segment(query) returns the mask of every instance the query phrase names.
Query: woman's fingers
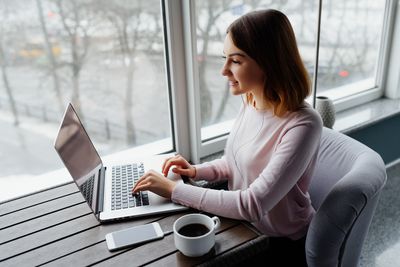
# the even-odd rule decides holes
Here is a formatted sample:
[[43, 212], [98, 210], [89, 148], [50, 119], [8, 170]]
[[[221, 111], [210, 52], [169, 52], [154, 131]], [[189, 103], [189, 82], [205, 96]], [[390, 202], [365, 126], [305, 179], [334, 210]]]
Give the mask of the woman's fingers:
[[139, 179], [132, 190], [132, 193], [136, 194], [137, 192], [142, 191], [146, 191], [146, 190], [150, 191], [159, 195], [170, 199], [171, 198], [172, 192], [176, 184], [172, 181], [166, 178], [161, 174], [153, 170], [151, 170], [148, 172]]
[[132, 193], [135, 194], [139, 191], [138, 188], [138, 186], [139, 188], [142, 182], [138, 182], [140, 181], [136, 182], [133, 188], [132, 189]]
[[190, 165], [182, 156], [178, 155], [174, 157], [167, 160], [163, 166], [162, 172], [164, 176], [167, 176], [169, 171], [172, 166], [177, 166], [185, 168], [187, 168], [189, 164]]
[[146, 179], [149, 177], [150, 173], [148, 172], [146, 173], [140, 178], [139, 179], [135, 184], [132, 190], [133, 193], [136, 193], [138, 191], [140, 190], [137, 190], [137, 187], [141, 185], [145, 180]]
[[176, 173], [180, 175], [187, 176], [191, 176], [190, 173], [191, 175], [191, 170], [189, 169], [185, 169], [177, 167], [176, 167], [171, 170], [175, 173]]
[[167, 162], [177, 156], [173, 156], [175, 157], [170, 157], [164, 160], [163, 164], [161, 169], [164, 175], [164, 170], [167, 163]]
[[169, 170], [171, 167], [171, 166], [175, 165], [177, 161], [176, 156], [174, 157], [169, 159], [165, 161], [164, 166], [163, 164], [162, 172], [165, 177], [168, 175]]
[[132, 191], [134, 194], [141, 191], [148, 191], [146, 190], [150, 189], [151, 183], [149, 182], [142, 182], [142, 183], [135, 187], [133, 191]]

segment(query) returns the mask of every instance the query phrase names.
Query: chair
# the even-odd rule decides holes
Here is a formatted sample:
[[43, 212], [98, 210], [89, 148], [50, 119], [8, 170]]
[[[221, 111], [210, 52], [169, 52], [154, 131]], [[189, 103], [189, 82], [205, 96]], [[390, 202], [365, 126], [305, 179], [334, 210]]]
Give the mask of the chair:
[[322, 132], [321, 141], [315, 171], [309, 189], [310, 196], [316, 213], [310, 224], [306, 240], [306, 256], [309, 267], [323, 267], [327, 266], [356, 267], [358, 263], [363, 243], [367, 233], [381, 191], [386, 181], [386, 172], [384, 163], [378, 154], [363, 144], [339, 132], [324, 127]]

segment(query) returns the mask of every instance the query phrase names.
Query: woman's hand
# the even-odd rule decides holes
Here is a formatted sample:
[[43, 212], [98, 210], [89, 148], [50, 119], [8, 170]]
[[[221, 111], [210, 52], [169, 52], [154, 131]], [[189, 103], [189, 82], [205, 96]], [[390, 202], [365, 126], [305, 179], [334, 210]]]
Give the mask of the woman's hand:
[[162, 167], [162, 172], [165, 177], [167, 176], [169, 171], [172, 166], [175, 166], [172, 170], [174, 173], [192, 178], [196, 176], [196, 168], [191, 165], [187, 160], [180, 155], [176, 155], [176, 156], [166, 159]]
[[131, 192], [135, 194], [140, 191], [144, 191], [148, 190], [153, 192], [154, 193], [166, 198], [171, 199], [172, 193], [176, 185], [176, 183], [163, 176], [163, 175], [153, 170], [149, 170], [151, 171], [146, 172], [136, 183]]

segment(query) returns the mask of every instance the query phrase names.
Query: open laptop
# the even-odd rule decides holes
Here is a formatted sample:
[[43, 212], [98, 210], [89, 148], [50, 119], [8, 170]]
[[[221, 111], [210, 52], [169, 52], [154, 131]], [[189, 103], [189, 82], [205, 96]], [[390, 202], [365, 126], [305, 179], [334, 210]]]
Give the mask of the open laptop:
[[[160, 169], [162, 161], [160, 157], [148, 158], [144, 158], [142, 162], [119, 162], [110, 166], [105, 166], [89, 137], [71, 103], [67, 106], [55, 141], [54, 146], [61, 159], [90, 207], [98, 220], [102, 222], [119, 219], [183, 210], [188, 208], [172, 202], [149, 191], [145, 191], [135, 195], [132, 195], [131, 191], [136, 180], [142, 176], [149, 169]], [[177, 175], [170, 172], [168, 178], [182, 182]]]

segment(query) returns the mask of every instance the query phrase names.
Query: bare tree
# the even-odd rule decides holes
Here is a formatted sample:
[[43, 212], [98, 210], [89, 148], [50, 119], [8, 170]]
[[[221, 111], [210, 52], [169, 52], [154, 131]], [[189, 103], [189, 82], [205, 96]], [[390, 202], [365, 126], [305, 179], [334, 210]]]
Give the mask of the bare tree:
[[71, 61], [66, 63], [66, 64], [70, 66], [72, 70], [72, 95], [71, 99], [78, 113], [80, 113], [82, 117], [83, 115], [81, 111], [80, 92], [80, 74], [88, 54], [90, 44], [89, 31], [91, 26], [90, 22], [89, 9], [90, 3], [82, 1], [78, 4], [76, 0], [71, 0], [65, 1], [61, 0], [57, 0], [56, 3], [60, 15], [61, 21], [69, 42], [71, 51]]
[[10, 104], [12, 113], [13, 113], [14, 119], [14, 125], [18, 126], [19, 124], [18, 112], [17, 110], [15, 101], [11, 87], [9, 82], [7, 70], [7, 66], [5, 54], [2, 42], [0, 42], [0, 58], [2, 75], [3, 83], [5, 87]]
[[[369, 26], [367, 23], [363, 23], [362, 27], [357, 27], [357, 32], [348, 36], [346, 36], [349, 43], [345, 45], [347, 53], [341, 55], [340, 60], [339, 66], [344, 65], [351, 66], [354, 73], [357, 70], [362, 79], [366, 77], [374, 70], [375, 65], [368, 64], [368, 51], [371, 51], [373, 45], [377, 44], [376, 40], [379, 40], [379, 36], [380, 32], [371, 31]], [[364, 17], [366, 22], [370, 17], [369, 14], [371, 12], [371, 8], [365, 8], [360, 7], [360, 1], [355, 1], [354, 11], [358, 13], [363, 12], [362, 17]], [[349, 31], [354, 31], [354, 27], [351, 27]], [[347, 28], [351, 26], [346, 24]]]
[[161, 14], [160, 14], [159, 10], [147, 10], [148, 14], [152, 21], [152, 25], [154, 25], [154, 29], [143, 32], [141, 40], [143, 51], [145, 54], [149, 55], [149, 60], [152, 62], [151, 67], [156, 68], [156, 72], [160, 72], [160, 73], [164, 72], [165, 65], [160, 63], [160, 58], [162, 61], [164, 56], [162, 52], [154, 51], [153, 46], [155, 43], [158, 46], [163, 46], [163, 28], [162, 21], [160, 18]]
[[[329, 53], [329, 57], [325, 64], [327, 75], [319, 75], [318, 79], [318, 83], [326, 86], [333, 87], [338, 86], [338, 72], [339, 68], [343, 68], [344, 66], [348, 66], [354, 63], [354, 56], [343, 56], [348, 51], [353, 51], [349, 54], [357, 53], [358, 45], [360, 40], [356, 34], [352, 33], [352, 27], [354, 26], [348, 24], [348, 15], [351, 10], [348, 6], [349, 2], [344, 0], [341, 7], [334, 7], [331, 5], [327, 5], [327, 16], [333, 21], [338, 21], [338, 25], [336, 27], [336, 36], [332, 39], [327, 39], [333, 35], [328, 33], [328, 27], [324, 27], [325, 31], [321, 36], [321, 48], [326, 49]], [[322, 21], [322, 25], [324, 25], [324, 21]]]
[[150, 8], [145, 6], [150, 4], [145, 1], [140, 0], [131, 2], [119, 1], [110, 2], [104, 1], [102, 5], [105, 10], [102, 11], [114, 28], [115, 28], [118, 42], [118, 48], [121, 53], [123, 63], [126, 73], [126, 84], [123, 102], [125, 116], [126, 130], [126, 139], [128, 144], [135, 144], [137, 141], [137, 137], [136, 128], [133, 121], [132, 109], [133, 105], [133, 81], [136, 67], [134, 62], [138, 52], [139, 46], [145, 50], [151, 47], [151, 40], [156, 33], [151, 33], [149, 29], [143, 27], [145, 22], [144, 15]]
[[56, 98], [60, 112], [62, 112], [64, 108], [63, 99], [60, 86], [60, 80], [57, 72], [58, 66], [53, 52], [53, 48], [50, 39], [47, 29], [43, 12], [42, 1], [40, 0], [36, 0], [36, 5], [37, 5], [39, 21], [40, 21], [40, 25], [43, 35], [45, 43], [46, 53], [50, 63], [47, 67], [47, 71], [48, 70], [53, 80], [53, 88], [55, 92], [56, 96]]
[[229, 93], [230, 95], [229, 87], [229, 83], [227, 82], [224, 84], [226, 85], [224, 89], [224, 93], [222, 97], [218, 107], [217, 110], [216, 114], [213, 120], [214, 124], [215, 123], [219, 122], [221, 118], [224, 113], [228, 101]]
[[[215, 26], [215, 22], [218, 20], [222, 13], [227, 12], [231, 8], [229, 0], [222, 3], [221, 11], [213, 16], [209, 15], [209, 17], [214, 18], [208, 21], [206, 30], [199, 29], [202, 38], [205, 43], [201, 52], [201, 57], [202, 59], [207, 57], [207, 50], [204, 49], [207, 48], [210, 39], [220, 39], [221, 33]], [[212, 110], [209, 106], [211, 102], [211, 95], [207, 89], [207, 85], [205, 77], [206, 61], [202, 61], [198, 64], [202, 67], [199, 68], [200, 81], [202, 93], [202, 102], [204, 99], [205, 102], [202, 106], [202, 121], [207, 122], [209, 115], [211, 118], [211, 114], [205, 113], [204, 109]], [[215, 123], [219, 122], [221, 118], [224, 113], [228, 100], [230, 94], [229, 89], [229, 85], [226, 81], [226, 85], [223, 89], [223, 95], [216, 109], [216, 113], [211, 122]], [[243, 8], [245, 4], [249, 5], [251, 9], [263, 7], [268, 7], [271, 3], [271, 1], [253, 0], [243, 1]], [[211, 9], [216, 8], [211, 5], [210, 4], [207, 9], [209, 14], [213, 11]], [[216, 36], [206, 36], [214, 31], [216, 32]]]
[[[198, 22], [197, 30], [198, 34], [198, 38], [202, 41], [202, 45], [199, 52], [198, 56], [199, 60], [198, 63], [199, 75], [201, 112], [201, 116], [202, 124], [207, 124], [211, 118], [212, 104], [213, 106], [211, 94], [207, 84], [206, 75], [208, 50], [209, 44], [212, 38], [211, 34], [212, 30], [218, 31], [215, 26], [215, 23], [221, 15], [229, 9], [229, 1], [224, 1], [221, 3], [213, 1], [204, 1], [203, 3], [207, 16], [206, 24], [202, 27]], [[221, 35], [218, 32], [217, 35]]]
[[[5, 31], [4, 27], [8, 25], [5, 23], [0, 23], [0, 65], [2, 74], [2, 78], [3, 82], [11, 108], [12, 113], [14, 117], [14, 125], [17, 126], [19, 125], [19, 117], [13, 92], [9, 81], [7, 68], [8, 66], [7, 62], [7, 58], [3, 44], [5, 36]], [[9, 14], [8, 15], [9, 10], [6, 7], [7, 3], [3, 3], [5, 2], [3, 0], [2, 3], [3, 7], [0, 9], [2, 12], [1, 17], [3, 18], [7, 18]]]

